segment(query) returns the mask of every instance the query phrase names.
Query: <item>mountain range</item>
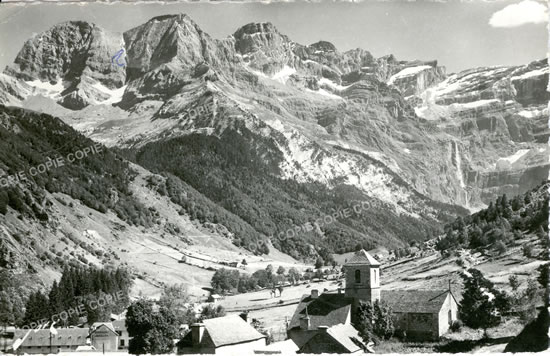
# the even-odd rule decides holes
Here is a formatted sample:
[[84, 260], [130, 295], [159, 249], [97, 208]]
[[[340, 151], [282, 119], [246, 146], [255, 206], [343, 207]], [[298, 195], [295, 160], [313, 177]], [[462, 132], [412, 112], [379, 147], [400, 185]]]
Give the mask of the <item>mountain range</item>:
[[[34, 201], [63, 194], [123, 226], [154, 235], [160, 229], [185, 244], [200, 243], [200, 238], [189, 237], [184, 227], [205, 231], [229, 249], [244, 249], [259, 255], [271, 252], [268, 247], [255, 248], [260, 240], [269, 240], [268, 246], [300, 260], [353, 251], [359, 243], [366, 247], [396, 247], [438, 236], [444, 223], [482, 208], [502, 194], [512, 196], [524, 193], [548, 179], [548, 65], [545, 59], [519, 66], [475, 68], [450, 75], [436, 60], [397, 60], [392, 54], [378, 58], [362, 48], [342, 52], [325, 40], [307, 46], [294, 42], [270, 23], [250, 23], [223, 40], [212, 38], [185, 14], [159, 16], [123, 33], [113, 33], [91, 23], [76, 21], [64, 22], [27, 40], [13, 62], [0, 75], [1, 130], [6, 151], [0, 162], [0, 176], [7, 176], [47, 159], [52, 151], [61, 156], [94, 140], [106, 146], [104, 156], [90, 158], [43, 176], [31, 177], [32, 184], [14, 185], [7, 205], [24, 219], [38, 221], [36, 231], [55, 236], [54, 229], [78, 229], [50, 205], [36, 207]], [[371, 208], [285, 240], [273, 236], [366, 201]], [[162, 199], [178, 214], [166, 219], [150, 206], [151, 198]], [[25, 227], [16, 220], [2, 224], [12, 235]], [[12, 250], [28, 248], [10, 238]], [[61, 132], [73, 141], [68, 148]], [[77, 244], [90, 237], [85, 234], [77, 238]], [[22, 206], [10, 201], [19, 195]], [[138, 188], [133, 182], [137, 179], [145, 182]]]

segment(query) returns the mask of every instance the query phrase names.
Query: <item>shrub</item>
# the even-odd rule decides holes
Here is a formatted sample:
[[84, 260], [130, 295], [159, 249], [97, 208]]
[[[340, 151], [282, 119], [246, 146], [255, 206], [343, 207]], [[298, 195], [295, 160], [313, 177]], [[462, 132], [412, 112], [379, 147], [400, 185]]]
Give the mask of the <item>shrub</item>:
[[497, 241], [495, 244], [495, 249], [499, 255], [500, 255], [504, 254], [507, 250], [507, 248], [505, 244], [501, 241]]
[[533, 247], [530, 245], [526, 245], [528, 244], [524, 245], [523, 246], [522, 251], [524, 256], [528, 258], [532, 258], [533, 256]]
[[463, 325], [462, 321], [458, 320], [456, 320], [452, 322], [450, 326], [450, 330], [453, 332], [457, 332], [461, 330], [463, 326]]

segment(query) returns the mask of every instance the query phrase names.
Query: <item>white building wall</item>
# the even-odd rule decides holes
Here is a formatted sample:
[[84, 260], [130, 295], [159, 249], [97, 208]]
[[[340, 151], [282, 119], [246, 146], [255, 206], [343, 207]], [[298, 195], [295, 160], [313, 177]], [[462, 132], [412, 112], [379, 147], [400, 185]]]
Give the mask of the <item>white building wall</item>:
[[[438, 318], [438, 335], [439, 337], [448, 332], [450, 325], [450, 321], [458, 320], [458, 306], [456, 302], [450, 293], [449, 293], [439, 313]], [[451, 315], [451, 320], [449, 320], [449, 311]]]

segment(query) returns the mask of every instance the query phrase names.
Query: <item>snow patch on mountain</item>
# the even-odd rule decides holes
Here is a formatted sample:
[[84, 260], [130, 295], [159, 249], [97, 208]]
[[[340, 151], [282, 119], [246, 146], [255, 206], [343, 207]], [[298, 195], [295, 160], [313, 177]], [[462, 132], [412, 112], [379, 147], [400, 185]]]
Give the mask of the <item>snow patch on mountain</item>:
[[528, 119], [543, 116], [547, 116], [548, 114], [548, 108], [540, 109], [535, 109], [527, 108], [523, 110], [522, 110], [517, 113], [520, 116]]
[[92, 87], [107, 95], [108, 99], [101, 101], [97, 102], [97, 104], [102, 105], [106, 105], [115, 104], [121, 101], [126, 88], [127, 88], [127, 85], [121, 87], [116, 89], [110, 89], [98, 82], [97, 82], [92, 85]]
[[44, 82], [38, 79], [31, 81], [25, 81], [25, 83], [35, 89], [36, 93], [55, 100], [61, 98], [61, 94], [65, 88], [69, 86], [64, 84], [61, 79], [58, 79], [56, 85], [49, 82]]
[[335, 94], [331, 93], [324, 89], [319, 89], [316, 91], [306, 88], [306, 91], [309, 92], [320, 95], [333, 99], [343, 99], [343, 98]]
[[486, 100], [481, 100], [465, 103], [456, 103], [451, 105], [452, 108], [460, 110], [461, 109], [472, 109], [490, 105], [491, 104], [500, 102], [500, 100], [496, 99], [490, 99]]
[[507, 157], [502, 157], [497, 161], [496, 166], [497, 169], [509, 169], [511, 165], [515, 163], [528, 153], [531, 149], [521, 149], [514, 153], [514, 154]]
[[282, 70], [274, 74], [271, 78], [272, 79], [279, 82], [283, 84], [286, 84], [286, 82], [290, 76], [296, 73], [296, 69], [285, 65]]
[[336, 90], [341, 91], [346, 89], [350, 87], [352, 85], [344, 86], [340, 85], [334, 82], [329, 79], [325, 78], [322, 78], [318, 81], [319, 85], [326, 85]]
[[424, 65], [422, 66], [410, 67], [406, 68], [395, 74], [390, 77], [387, 83], [389, 85], [391, 85], [398, 79], [415, 75], [425, 70], [432, 68], [432, 67], [428, 65]]
[[511, 79], [512, 81], [517, 80], [521, 80], [539, 76], [544, 75], [549, 73], [549, 67], [546, 67], [534, 70], [533, 70], [518, 76], [513, 76]]

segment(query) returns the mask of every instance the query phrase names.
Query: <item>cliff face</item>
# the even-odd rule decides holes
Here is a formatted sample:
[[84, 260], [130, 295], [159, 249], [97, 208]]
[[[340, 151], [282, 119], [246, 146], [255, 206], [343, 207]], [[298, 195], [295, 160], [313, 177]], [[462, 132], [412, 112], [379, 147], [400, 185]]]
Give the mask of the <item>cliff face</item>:
[[548, 178], [548, 149], [546, 145], [549, 134], [547, 123], [548, 112], [547, 103], [550, 97], [546, 89], [548, 78], [548, 65], [544, 59], [524, 66], [508, 67], [479, 68], [451, 75], [440, 83], [409, 99], [414, 104], [417, 115], [427, 120], [461, 141], [460, 157], [464, 160], [461, 174], [466, 177], [465, 182], [468, 203], [474, 205], [491, 201], [501, 194], [515, 195], [523, 193], [535, 185]]
[[6, 73], [26, 82], [40, 92], [55, 99], [59, 104], [70, 109], [79, 110], [90, 104], [96, 104], [106, 99], [106, 91], [122, 87], [126, 79], [126, 71], [118, 66], [111, 64], [111, 57], [123, 47], [122, 36], [112, 33], [92, 24], [78, 21], [73, 21], [60, 24], [45, 32], [27, 41], [17, 56], [12, 66], [6, 69]]
[[[502, 193], [517, 194], [546, 178], [548, 129], [545, 123], [547, 94], [548, 66], [543, 60], [519, 67], [477, 68], [447, 76], [437, 61], [399, 61], [393, 55], [377, 58], [363, 48], [340, 52], [331, 42], [322, 41], [309, 45], [297, 44], [269, 23], [253, 23], [243, 26], [225, 40], [214, 40], [187, 16], [181, 14], [157, 17], [121, 35], [112, 34], [92, 24], [71, 22], [59, 25], [27, 42], [12, 65], [0, 79], [2, 102], [38, 108], [58, 115], [93, 138], [110, 145], [139, 149], [152, 142], [192, 135], [218, 138], [228, 134], [247, 135], [248, 144], [270, 165], [276, 165], [281, 178], [302, 183], [317, 182], [332, 189], [342, 184], [355, 187], [365, 194], [384, 200], [396, 210], [414, 216], [414, 210], [424, 210], [433, 217], [436, 213], [421, 197], [476, 209]], [[113, 65], [110, 58], [122, 49], [124, 66]]]

